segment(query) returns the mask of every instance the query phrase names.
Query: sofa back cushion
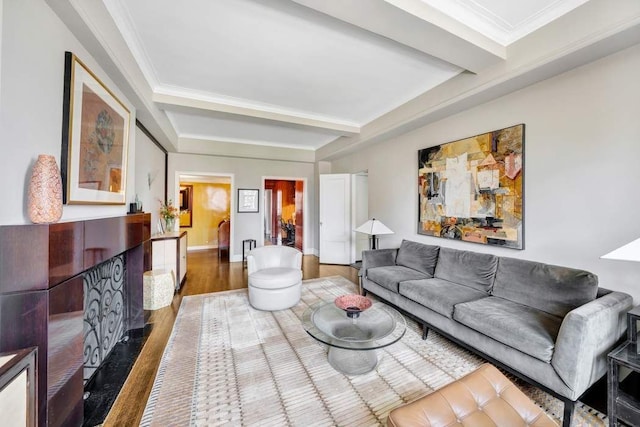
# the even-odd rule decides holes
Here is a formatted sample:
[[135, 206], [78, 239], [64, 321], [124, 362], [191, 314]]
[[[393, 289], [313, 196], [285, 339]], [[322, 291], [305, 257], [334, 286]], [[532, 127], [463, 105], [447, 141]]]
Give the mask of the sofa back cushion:
[[557, 316], [564, 317], [569, 311], [595, 299], [598, 291], [598, 283], [597, 276], [587, 271], [552, 265], [525, 260], [500, 257], [492, 294], [502, 298], [538, 309]]
[[435, 277], [466, 286], [482, 291], [489, 292], [493, 284], [499, 258], [493, 255], [452, 249], [442, 247], [439, 252], [438, 260], [435, 271]]
[[428, 275], [429, 277], [433, 277], [438, 257], [440, 247], [406, 240], [403, 240], [397, 254], [396, 261], [396, 265], [398, 265], [413, 269]]

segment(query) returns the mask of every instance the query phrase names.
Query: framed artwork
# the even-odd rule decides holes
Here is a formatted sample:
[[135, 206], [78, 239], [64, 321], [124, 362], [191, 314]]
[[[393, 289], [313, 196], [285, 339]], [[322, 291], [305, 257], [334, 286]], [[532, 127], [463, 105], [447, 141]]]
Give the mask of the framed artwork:
[[179, 219], [181, 228], [186, 227], [192, 227], [193, 194], [193, 185], [188, 185], [180, 185], [179, 200], [179, 204], [180, 214]]
[[125, 204], [125, 193], [130, 121], [130, 113], [126, 106], [100, 81], [96, 75], [71, 52], [65, 52], [64, 94], [61, 169], [63, 188], [63, 200], [65, 204]]
[[238, 213], [246, 213], [248, 212], [255, 213], [259, 212], [259, 189], [238, 189]]
[[418, 233], [425, 235], [517, 249], [524, 249], [523, 219], [524, 209], [524, 123], [510, 127], [424, 149], [418, 151]]

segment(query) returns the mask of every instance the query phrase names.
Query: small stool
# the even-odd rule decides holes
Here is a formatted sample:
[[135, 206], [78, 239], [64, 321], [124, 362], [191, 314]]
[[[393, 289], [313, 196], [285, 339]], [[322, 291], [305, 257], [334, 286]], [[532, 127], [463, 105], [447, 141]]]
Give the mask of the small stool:
[[[246, 257], [245, 253], [249, 252], [256, 247], [256, 240], [254, 239], [246, 239], [242, 241], [242, 256], [243, 268], [247, 267], [246, 266]], [[248, 246], [248, 251], [246, 248], [247, 244]]]
[[156, 270], [146, 271], [143, 275], [143, 309], [148, 310], [155, 310], [170, 305], [172, 301], [175, 289], [174, 285], [175, 281], [172, 272], [166, 270], [158, 269]]
[[387, 427], [414, 426], [449, 426], [456, 425], [509, 426], [524, 425], [538, 427], [555, 427], [559, 425], [533, 402], [495, 367], [489, 364], [484, 364], [473, 372], [426, 396], [392, 410], [387, 419]]

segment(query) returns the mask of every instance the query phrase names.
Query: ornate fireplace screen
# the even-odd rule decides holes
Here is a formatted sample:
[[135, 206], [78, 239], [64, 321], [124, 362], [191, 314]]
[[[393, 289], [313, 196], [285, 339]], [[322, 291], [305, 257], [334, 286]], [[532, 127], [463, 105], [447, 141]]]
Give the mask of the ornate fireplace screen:
[[125, 328], [124, 322], [125, 302], [124, 292], [125, 278], [125, 255], [121, 254], [108, 260], [85, 272], [83, 280], [84, 294], [84, 378], [85, 384], [100, 366], [123, 335]]

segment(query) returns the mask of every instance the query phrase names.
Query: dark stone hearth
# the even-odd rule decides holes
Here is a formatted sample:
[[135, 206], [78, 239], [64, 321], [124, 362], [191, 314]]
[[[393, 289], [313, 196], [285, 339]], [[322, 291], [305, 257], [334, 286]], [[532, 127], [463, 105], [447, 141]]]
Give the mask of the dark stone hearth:
[[128, 332], [128, 340], [117, 343], [109, 355], [85, 387], [85, 395], [88, 391], [89, 395], [84, 402], [84, 421], [83, 426], [91, 427], [102, 424], [116, 399], [134, 364], [153, 326], [148, 325], [143, 328], [134, 330]]

